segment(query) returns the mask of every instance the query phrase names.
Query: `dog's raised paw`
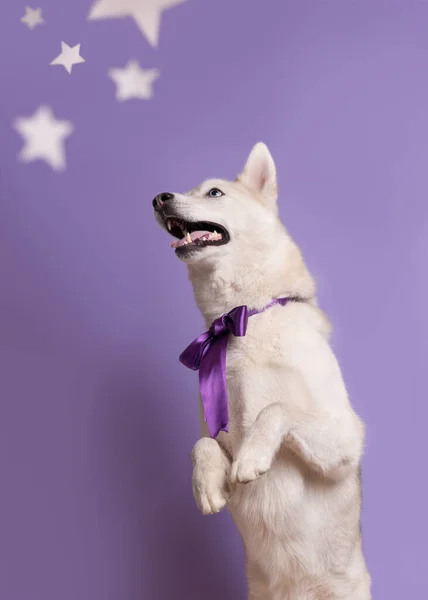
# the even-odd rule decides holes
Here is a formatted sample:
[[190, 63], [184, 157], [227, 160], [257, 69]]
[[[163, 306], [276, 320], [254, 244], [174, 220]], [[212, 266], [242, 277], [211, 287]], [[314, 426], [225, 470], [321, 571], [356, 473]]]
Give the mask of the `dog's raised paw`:
[[192, 484], [194, 498], [199, 509], [204, 515], [215, 514], [221, 511], [227, 503], [231, 495], [227, 480], [224, 472], [216, 474], [211, 472], [208, 476], [202, 477], [194, 477]]
[[248, 483], [255, 480], [268, 471], [271, 466], [271, 461], [267, 456], [262, 454], [256, 455], [257, 454], [252, 452], [247, 455], [239, 456], [239, 452], [235, 461], [233, 462], [231, 470], [230, 479], [231, 483]]

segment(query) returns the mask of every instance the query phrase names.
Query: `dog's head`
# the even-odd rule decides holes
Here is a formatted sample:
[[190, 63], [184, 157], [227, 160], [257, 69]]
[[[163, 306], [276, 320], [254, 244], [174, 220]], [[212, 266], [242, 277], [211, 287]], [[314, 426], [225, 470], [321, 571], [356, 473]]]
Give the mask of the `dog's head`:
[[253, 307], [264, 306], [272, 297], [291, 296], [309, 299], [315, 296], [315, 283], [307, 269], [299, 250], [282, 224], [278, 216], [276, 170], [274, 162], [268, 149], [264, 144], [258, 143], [253, 147], [242, 172], [235, 181], [209, 180], [185, 194], [169, 193], [159, 194], [153, 201], [156, 220], [174, 239], [171, 245], [179, 258], [187, 263], [197, 302], [207, 318], [211, 318], [230, 306], [247, 303]]
[[256, 259], [257, 253], [278, 249], [278, 242], [288, 238], [278, 218], [277, 209], [277, 189], [275, 164], [267, 147], [262, 143], [257, 143], [251, 151], [243, 171], [234, 182], [215, 179], [206, 181], [186, 194], [174, 193], [162, 193], [154, 198], [153, 203], [156, 220], [174, 239], [171, 245], [180, 259], [188, 263], [227, 259], [246, 256], [250, 261]]

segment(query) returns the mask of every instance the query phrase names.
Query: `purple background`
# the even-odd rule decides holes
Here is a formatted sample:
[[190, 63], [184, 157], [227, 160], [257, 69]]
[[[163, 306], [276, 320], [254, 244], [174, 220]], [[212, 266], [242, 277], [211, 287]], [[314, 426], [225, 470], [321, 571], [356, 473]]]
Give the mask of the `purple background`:
[[[150, 47], [131, 19], [86, 22], [90, 1], [39, 0], [47, 24], [31, 31], [19, 22], [25, 3], [2, 0], [0, 15], [0, 270], [1, 274], [0, 451], [0, 599], [5, 600], [142, 600], [245, 599], [244, 558], [237, 533], [226, 513], [206, 519], [198, 514], [191, 495], [189, 452], [198, 435], [197, 380], [177, 362], [177, 355], [202, 327], [185, 270], [169, 249], [169, 240], [154, 224], [150, 199], [161, 190], [186, 190], [208, 176], [235, 177], [254, 141], [267, 142], [278, 164], [281, 213], [319, 282], [320, 301], [335, 325], [334, 342], [355, 407], [368, 424], [364, 477], [364, 538], [375, 599], [418, 600], [428, 596], [426, 401], [428, 201], [428, 4], [422, 1], [332, 0], [267, 1], [193, 0], [164, 13], [158, 50]], [[30, 116], [41, 103], [52, 105], [56, 118], [72, 120], [76, 130], [66, 143], [68, 170], [58, 175], [41, 161], [22, 166], [16, 159], [23, 142], [10, 125], [15, 116]], [[114, 85], [105, 73], [135, 57], [145, 66], [162, 70], [151, 101], [116, 102]], [[72, 75], [48, 63], [60, 53], [60, 41], [81, 45], [86, 64], [74, 66]]]

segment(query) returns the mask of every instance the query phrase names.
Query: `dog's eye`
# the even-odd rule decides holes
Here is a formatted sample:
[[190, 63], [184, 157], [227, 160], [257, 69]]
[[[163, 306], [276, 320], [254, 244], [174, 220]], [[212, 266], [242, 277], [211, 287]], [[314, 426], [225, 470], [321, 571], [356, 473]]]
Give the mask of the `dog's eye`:
[[212, 188], [206, 195], [212, 198], [218, 198], [224, 195], [224, 193], [220, 190], [217, 188]]

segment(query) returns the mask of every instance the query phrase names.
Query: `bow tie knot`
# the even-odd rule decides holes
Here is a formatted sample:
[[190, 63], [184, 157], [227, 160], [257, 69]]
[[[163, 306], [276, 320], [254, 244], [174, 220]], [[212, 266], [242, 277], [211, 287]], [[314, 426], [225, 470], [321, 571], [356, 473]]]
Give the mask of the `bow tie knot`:
[[241, 306], [220, 317], [213, 322], [209, 330], [197, 338], [184, 350], [179, 359], [183, 365], [193, 370], [199, 370], [201, 366], [202, 360], [208, 353], [210, 349], [216, 341], [220, 342], [222, 347], [227, 348], [227, 334], [231, 333], [235, 336], [245, 336], [247, 328], [248, 318], [248, 310], [246, 306]]
[[241, 306], [234, 309], [228, 313], [215, 320], [211, 326], [209, 333], [215, 338], [223, 335], [229, 333], [229, 332], [238, 337], [245, 336], [248, 322], [248, 310], [246, 306]]

